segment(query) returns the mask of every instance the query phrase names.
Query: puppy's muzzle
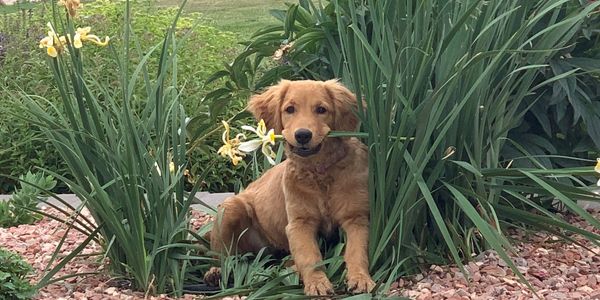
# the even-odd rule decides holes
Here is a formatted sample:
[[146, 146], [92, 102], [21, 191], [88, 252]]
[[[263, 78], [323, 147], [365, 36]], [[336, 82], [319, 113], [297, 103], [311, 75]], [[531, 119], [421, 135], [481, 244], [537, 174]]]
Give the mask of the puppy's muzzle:
[[296, 141], [302, 146], [309, 143], [312, 138], [312, 133], [310, 130], [303, 128], [299, 128], [301, 129], [296, 130], [294, 134], [295, 136]]
[[321, 144], [320, 144], [313, 148], [309, 148], [309, 144], [312, 138], [312, 133], [309, 129], [301, 128], [295, 131], [294, 136], [298, 145], [296, 146], [290, 145], [292, 151], [296, 154], [300, 156], [305, 157], [312, 155], [318, 152], [321, 148]]

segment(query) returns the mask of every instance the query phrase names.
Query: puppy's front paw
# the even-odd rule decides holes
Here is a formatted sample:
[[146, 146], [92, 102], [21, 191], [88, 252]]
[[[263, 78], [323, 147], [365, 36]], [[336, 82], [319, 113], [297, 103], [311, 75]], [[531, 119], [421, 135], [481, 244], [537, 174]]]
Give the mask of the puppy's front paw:
[[357, 294], [363, 293], [367, 293], [372, 291], [376, 284], [375, 283], [368, 274], [356, 273], [358, 274], [349, 274], [347, 278], [347, 287], [349, 292]]
[[209, 286], [218, 287], [221, 279], [221, 273], [220, 268], [216, 267], [211, 267], [204, 275], [204, 282]]
[[334, 293], [333, 286], [324, 273], [320, 272], [313, 275], [309, 277], [303, 279], [304, 283], [304, 291], [305, 295], [310, 296], [319, 296], [330, 295]]

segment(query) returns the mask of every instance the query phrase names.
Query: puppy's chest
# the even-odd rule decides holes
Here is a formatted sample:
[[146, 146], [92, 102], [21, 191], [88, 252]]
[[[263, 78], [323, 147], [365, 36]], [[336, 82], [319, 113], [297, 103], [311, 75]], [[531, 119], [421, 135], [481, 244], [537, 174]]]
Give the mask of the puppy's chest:
[[317, 174], [310, 172], [305, 172], [302, 177], [301, 183], [299, 183], [309, 187], [313, 190], [315, 198], [311, 199], [305, 199], [308, 201], [313, 201], [313, 205], [317, 206], [320, 216], [320, 231], [327, 236], [335, 229], [336, 225], [333, 219], [332, 212], [331, 194], [332, 188], [335, 184], [335, 179], [333, 176], [326, 174]]
[[332, 187], [334, 183], [334, 179], [332, 176], [328, 175], [321, 175], [319, 174], [314, 177], [316, 184], [315, 184], [321, 192], [325, 195], [329, 196], [331, 185]]
[[316, 192], [326, 198], [329, 198], [332, 186], [335, 185], [335, 178], [329, 174], [321, 174], [313, 172], [307, 171], [300, 171], [296, 173], [297, 175], [297, 183], [302, 185]]
[[321, 216], [320, 221], [321, 219], [319, 231], [327, 237], [331, 235], [331, 234], [337, 226], [337, 225], [334, 221], [331, 211], [329, 199], [319, 199], [318, 203], [319, 211]]

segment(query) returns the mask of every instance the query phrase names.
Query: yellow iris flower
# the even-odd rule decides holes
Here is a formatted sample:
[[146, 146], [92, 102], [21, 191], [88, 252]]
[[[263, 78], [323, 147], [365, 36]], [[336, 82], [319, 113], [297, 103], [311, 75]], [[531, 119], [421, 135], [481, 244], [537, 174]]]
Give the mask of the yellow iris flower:
[[225, 129], [222, 136], [222, 140], [224, 144], [218, 151], [217, 153], [223, 157], [229, 157], [234, 165], [236, 165], [242, 160], [246, 153], [241, 152], [239, 148], [242, 139], [246, 138], [243, 134], [239, 134], [234, 138], [230, 140], [230, 129], [229, 124], [225, 121], [221, 121]]
[[49, 22], [46, 24], [49, 28], [48, 35], [41, 40], [40, 41], [39, 48], [46, 48], [48, 56], [55, 58], [63, 51], [66, 40], [64, 37], [59, 37], [56, 33], [51, 23]]
[[261, 119], [258, 124], [256, 128], [249, 126], [243, 125], [242, 129], [250, 131], [256, 134], [259, 138], [242, 143], [239, 148], [242, 151], [247, 153], [255, 151], [260, 147], [262, 152], [266, 157], [271, 164], [274, 165], [276, 164], [275, 159], [277, 154], [273, 151], [272, 147], [275, 143], [276, 138], [281, 138], [281, 136], [274, 133], [274, 129], [267, 130], [265, 123], [263, 119]]
[[109, 41], [108, 35], [103, 42], [97, 35], [89, 34], [91, 30], [91, 27], [77, 28], [75, 35], [72, 40], [70, 35], [64, 36], [59, 36], [54, 29], [50, 22], [46, 25], [49, 27], [48, 36], [44, 37], [40, 42], [39, 47], [47, 49], [47, 54], [52, 57], [55, 58], [61, 53], [66, 50], [65, 45], [72, 43], [73, 47], [78, 49], [82, 47], [84, 41], [88, 41], [100, 46], [106, 46]]
[[[597, 173], [600, 173], [600, 158], [597, 158], [597, 163], [594, 169]], [[597, 183], [597, 186], [600, 186], [600, 178]]]
[[104, 43], [98, 36], [91, 34], [89, 34], [91, 30], [91, 27], [85, 27], [83, 28], [77, 28], [73, 41], [73, 46], [76, 48], [81, 48], [83, 45], [83, 41], [89, 41], [97, 45], [101, 46], [105, 46], [107, 45], [109, 41], [109, 36], [105, 37]]
[[267, 130], [264, 120], [261, 119], [256, 128], [245, 125], [240, 128], [250, 131], [257, 135], [257, 138], [247, 141], [243, 141], [247, 137], [243, 134], [239, 134], [233, 139], [229, 139], [230, 131], [229, 123], [222, 121], [225, 129], [222, 139], [224, 144], [218, 151], [221, 156], [230, 158], [235, 166], [246, 155], [244, 154], [253, 152], [262, 147], [261, 151], [272, 165], [276, 164], [275, 159], [277, 155], [272, 148], [277, 138], [282, 138], [282, 135], [276, 135], [273, 129]]

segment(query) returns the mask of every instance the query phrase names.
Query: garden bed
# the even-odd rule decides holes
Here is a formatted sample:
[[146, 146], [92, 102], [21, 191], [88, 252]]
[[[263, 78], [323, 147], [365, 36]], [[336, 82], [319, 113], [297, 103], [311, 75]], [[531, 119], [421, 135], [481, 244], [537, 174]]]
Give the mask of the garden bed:
[[[557, 237], [541, 233], [529, 235], [520, 230], [512, 230], [509, 237], [521, 241], [515, 244], [515, 252], [512, 257], [518, 268], [535, 288], [541, 297], [547, 299], [600, 299], [600, 247], [591, 243], [579, 236], [571, 236], [576, 243], [566, 243]], [[473, 278], [470, 285], [456, 266], [431, 266], [429, 271], [410, 278], [401, 279], [392, 286], [392, 294], [407, 296], [413, 299], [527, 299], [535, 298], [533, 294], [498, 256], [494, 251], [486, 251], [478, 256], [465, 267]], [[127, 281], [112, 278], [105, 271], [104, 262], [94, 255], [75, 259], [59, 272], [58, 276], [76, 273], [98, 273], [87, 276], [73, 277], [47, 286], [39, 292], [37, 299], [173, 299], [165, 295], [145, 297], [144, 293], [133, 291], [127, 287]], [[19, 253], [34, 267], [35, 275], [31, 279], [34, 283], [43, 276], [43, 271], [65, 232], [65, 226], [56, 221], [45, 218], [36, 224], [7, 228], [0, 228], [0, 244], [12, 251]], [[78, 232], [70, 231], [65, 242], [62, 253], [67, 253], [75, 248], [86, 237]], [[565, 217], [571, 224], [600, 234], [600, 232], [586, 225], [580, 217], [570, 216]], [[207, 216], [198, 211], [194, 211], [193, 227], [199, 227], [207, 220]], [[100, 252], [100, 247], [92, 242], [82, 253], [91, 254]], [[600, 211], [593, 210], [594, 217], [600, 217]], [[193, 299], [195, 295], [185, 295], [182, 299]]]
[[[128, 286], [128, 281], [117, 278], [111, 277], [105, 269], [105, 264], [109, 262], [94, 254], [101, 252], [101, 247], [92, 241], [82, 252], [82, 257], [75, 258], [59, 271], [55, 278], [71, 274], [97, 273], [84, 276], [72, 277], [60, 282], [53, 283], [41, 289], [35, 299], [169, 299], [174, 299], [165, 295], [147, 296], [142, 292], [132, 291]], [[32, 265], [35, 273], [30, 282], [35, 283], [43, 277], [45, 268], [50, 260], [55, 249], [66, 232], [66, 225], [46, 217], [34, 224], [7, 228], [0, 228], [0, 244], [7, 249], [23, 256], [26, 261]], [[62, 248], [60, 255], [65, 255], [75, 249], [87, 237], [81, 233], [73, 230], [69, 232]], [[193, 211], [194, 218], [192, 222], [193, 226], [198, 228], [207, 221], [208, 216], [198, 211]], [[182, 299], [194, 299], [193, 295], [185, 295]], [[48, 208], [47, 213], [56, 214], [54, 210]], [[89, 212], [85, 209], [82, 214], [89, 217]]]
[[[558, 237], [543, 233], [528, 234], [521, 230], [511, 230], [509, 237], [518, 241], [514, 245], [515, 252], [511, 256], [517, 267], [536, 290], [541, 299], [600, 299], [600, 247], [579, 236], [570, 236], [575, 243], [568, 243]], [[476, 257], [465, 266], [472, 279], [470, 285], [456, 266], [447, 267], [433, 266], [425, 273], [409, 279], [401, 279], [394, 287], [394, 294], [406, 296], [412, 299], [536, 299], [532, 292], [510, 269], [499, 257], [495, 251], [488, 250]], [[566, 220], [571, 224], [597, 234], [600, 232], [587, 224], [579, 217], [567, 214]], [[600, 217], [600, 212], [596, 209], [589, 210], [596, 218]]]

